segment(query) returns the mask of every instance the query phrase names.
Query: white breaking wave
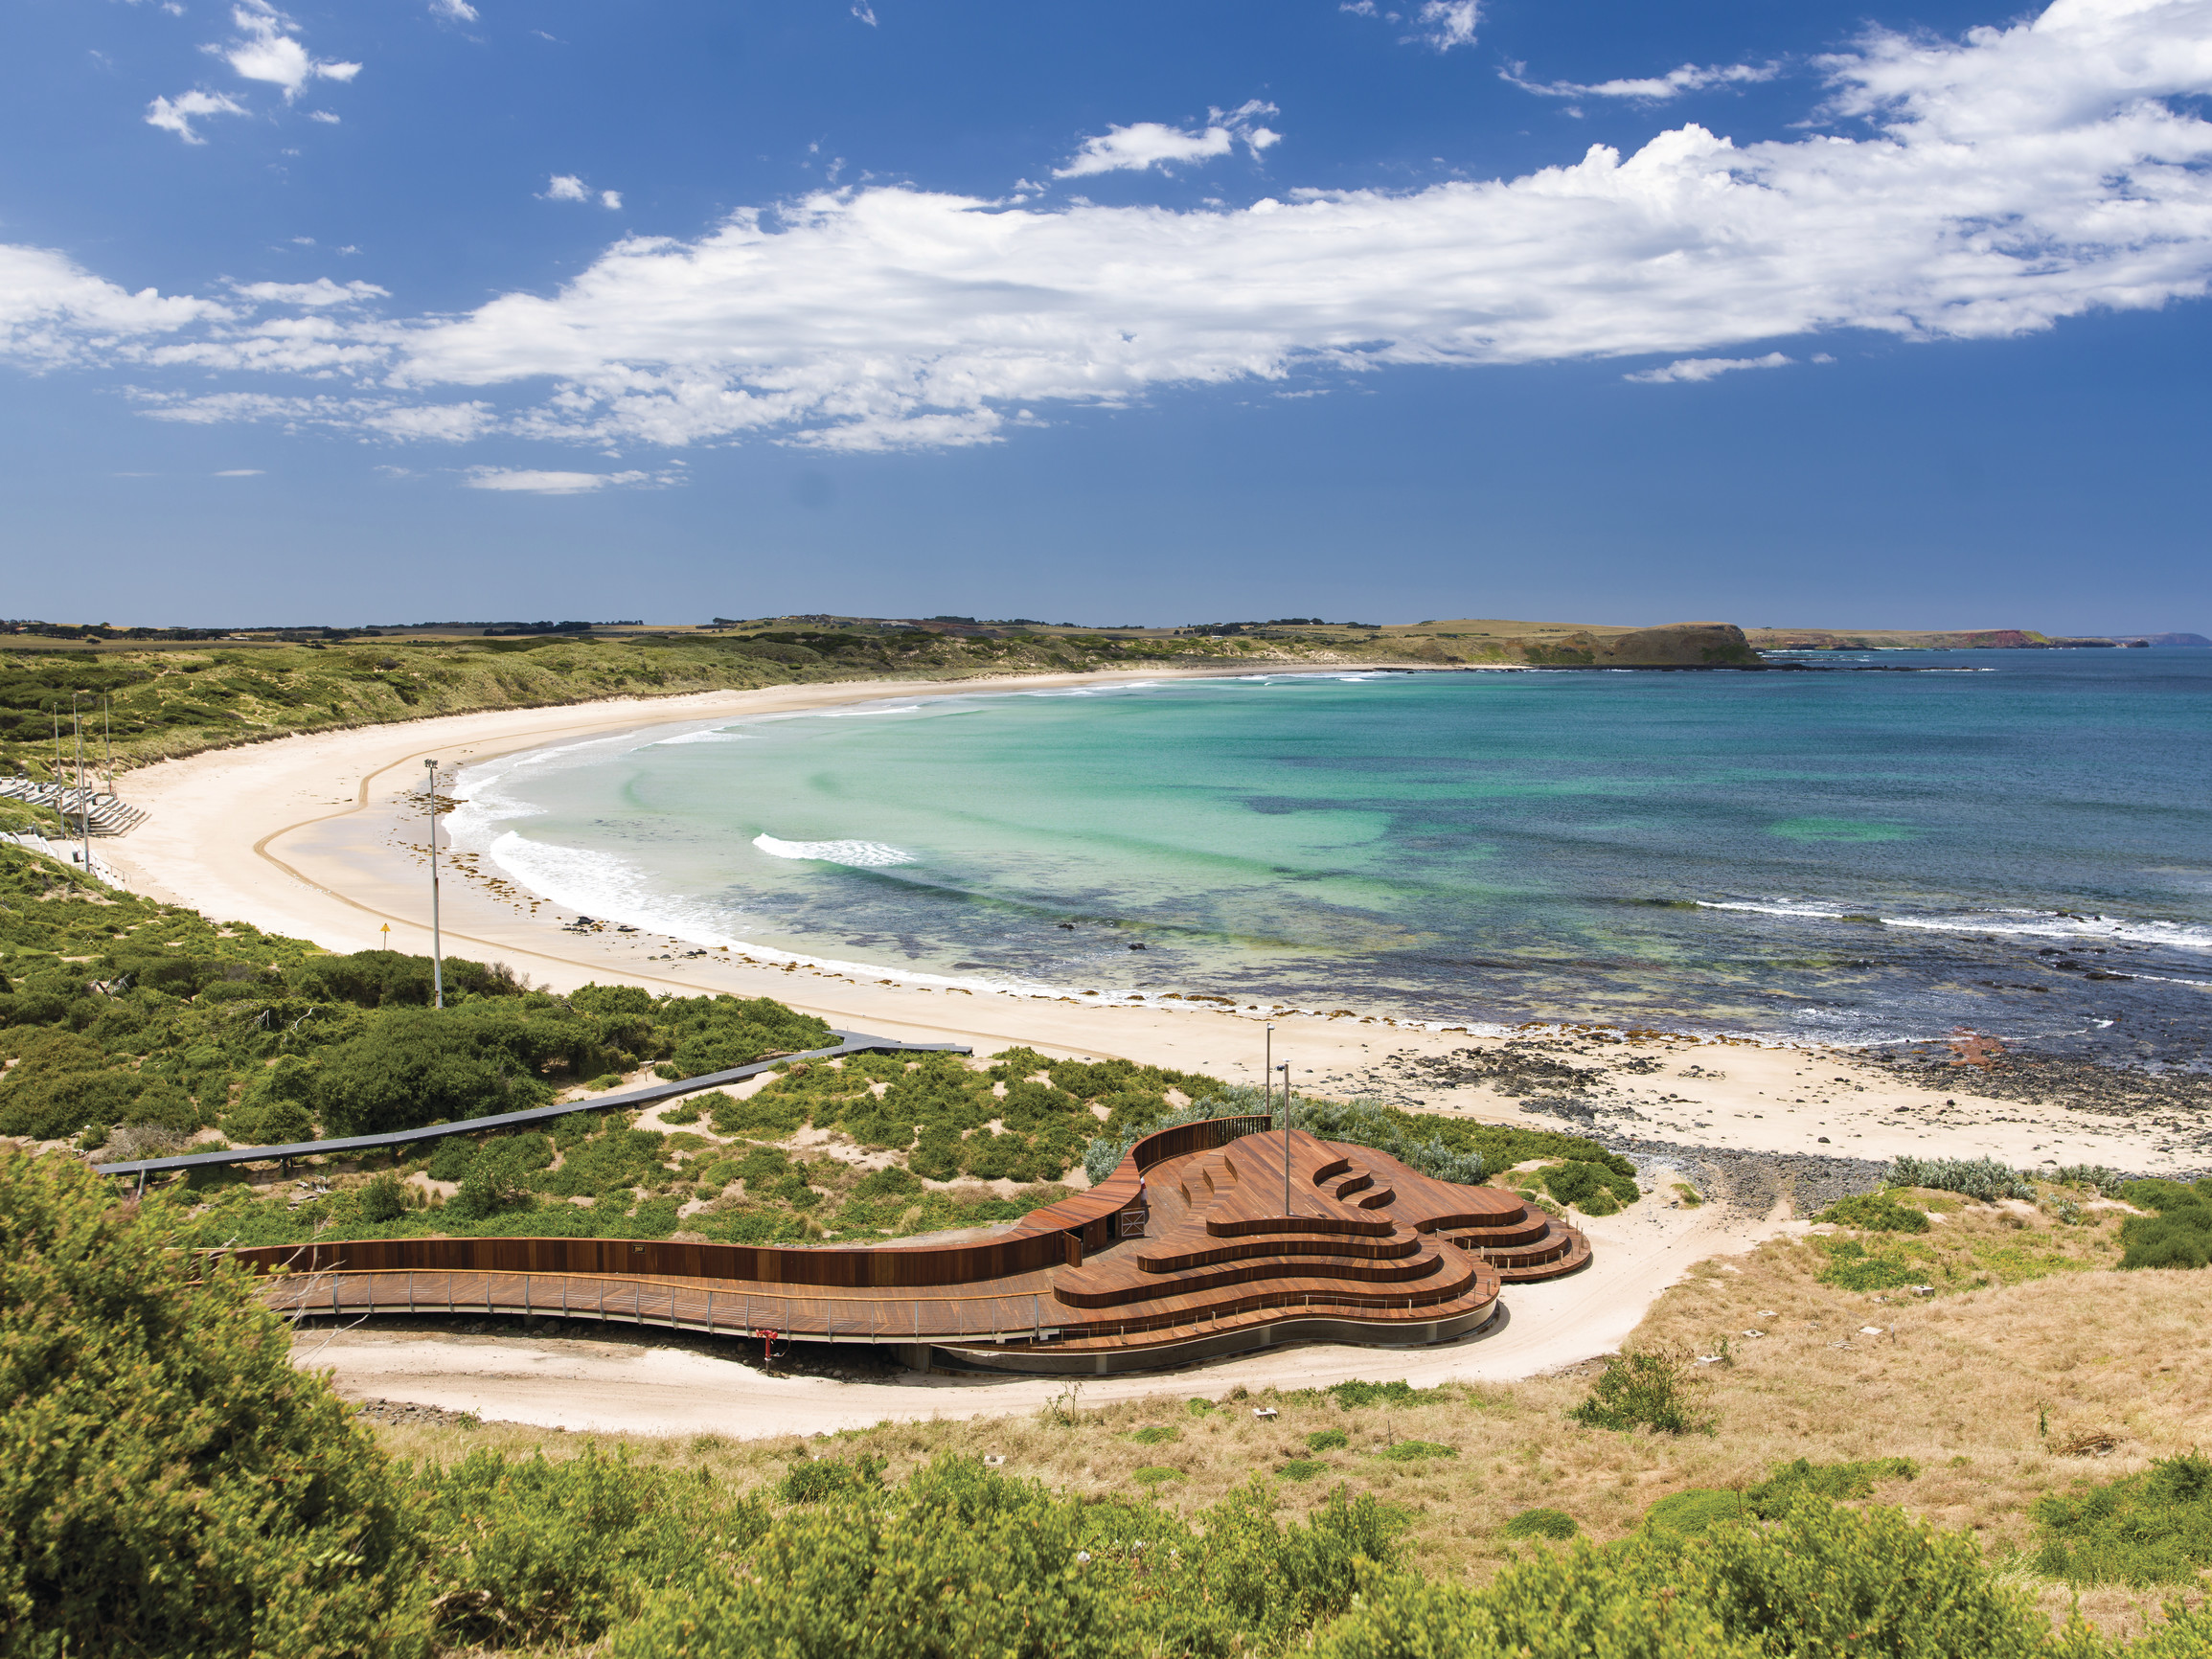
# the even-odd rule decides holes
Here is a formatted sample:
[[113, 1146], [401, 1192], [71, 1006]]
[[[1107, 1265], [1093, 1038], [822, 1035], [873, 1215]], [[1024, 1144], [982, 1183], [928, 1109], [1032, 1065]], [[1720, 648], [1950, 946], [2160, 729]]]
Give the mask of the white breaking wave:
[[873, 868], [909, 864], [917, 861], [913, 854], [885, 844], [857, 840], [844, 840], [814, 842], [790, 842], [764, 833], [755, 837], [752, 844], [764, 852], [779, 858], [828, 862], [851, 867]]
[[1756, 914], [1837, 920], [1844, 920], [1844, 913], [1825, 908], [1743, 901], [1715, 901], [1696, 900], [1698, 908], [1752, 913]]
[[707, 742], [721, 742], [746, 740], [750, 735], [718, 730], [703, 730], [691, 732], [659, 739], [646, 746], [670, 746]]
[[686, 901], [658, 890], [650, 872], [615, 854], [529, 839], [511, 830], [497, 836], [487, 850], [490, 859], [515, 881], [567, 910], [710, 946], [743, 947], [708, 905]]
[[2212, 927], [2161, 920], [2131, 920], [2101, 916], [2022, 910], [1947, 917], [1914, 916], [1869, 916], [1824, 907], [1769, 902], [1697, 900], [1699, 908], [1830, 920], [1871, 920], [1883, 925], [1926, 931], [2065, 939], [2105, 939], [2212, 953]]
[[1886, 925], [1927, 930], [2080, 939], [2108, 939], [2212, 953], [2212, 927], [2156, 920], [2137, 921], [2104, 917], [2026, 911], [2008, 911], [1992, 916], [1954, 919], [1908, 917], [1881, 919]]

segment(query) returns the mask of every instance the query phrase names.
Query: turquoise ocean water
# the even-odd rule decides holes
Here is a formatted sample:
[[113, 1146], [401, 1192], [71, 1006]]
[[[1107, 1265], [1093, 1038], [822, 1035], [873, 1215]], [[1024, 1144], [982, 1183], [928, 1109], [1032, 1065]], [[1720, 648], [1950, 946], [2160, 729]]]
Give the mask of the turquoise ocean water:
[[1456, 1022], [1581, 1020], [1861, 1041], [1941, 1035], [1963, 1025], [2046, 1046], [2194, 1058], [2212, 1018], [2212, 649], [1819, 655], [1853, 671], [1777, 673], [1571, 671], [1304, 674], [974, 694], [676, 728], [508, 758], [465, 774], [455, 835], [562, 907], [691, 939], [945, 980], [1104, 994], [1194, 992]]

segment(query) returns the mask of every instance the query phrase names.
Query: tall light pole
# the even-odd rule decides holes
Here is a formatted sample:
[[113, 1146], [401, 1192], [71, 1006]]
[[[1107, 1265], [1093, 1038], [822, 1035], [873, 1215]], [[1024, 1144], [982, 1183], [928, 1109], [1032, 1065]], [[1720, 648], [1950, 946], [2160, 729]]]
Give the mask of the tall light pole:
[[[1265, 1024], [1264, 1071], [1264, 1106], [1271, 1114], [1272, 1101], [1273, 1064], [1271, 1057], [1271, 1043], [1274, 1027], [1271, 1021]], [[1284, 1143], [1286, 1192], [1285, 1214], [1288, 1215], [1288, 1170], [1289, 1154], [1288, 1138], [1288, 1120], [1286, 1112], [1284, 1127]]]
[[1283, 1081], [1282, 1098], [1285, 1122], [1284, 1130], [1284, 1204], [1286, 1218], [1290, 1215], [1290, 1065], [1286, 1061], [1278, 1069], [1282, 1075]]
[[72, 691], [73, 722], [75, 734], [78, 798], [82, 863], [88, 878], [92, 876], [92, 863], [89, 852], [89, 800], [85, 783], [81, 716], [77, 702], [82, 692]]
[[442, 955], [439, 906], [439, 884], [437, 852], [437, 813], [436, 761], [425, 757], [426, 779], [425, 791], [428, 813], [428, 841], [431, 885], [431, 915], [433, 945], [434, 1007], [443, 1010]]

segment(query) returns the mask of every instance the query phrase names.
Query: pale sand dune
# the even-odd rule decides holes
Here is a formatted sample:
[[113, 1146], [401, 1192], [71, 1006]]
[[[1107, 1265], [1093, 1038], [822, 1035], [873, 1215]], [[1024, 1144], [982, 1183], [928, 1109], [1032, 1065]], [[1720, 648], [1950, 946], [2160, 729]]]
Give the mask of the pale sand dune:
[[[429, 945], [418, 791], [425, 755], [450, 764], [632, 728], [872, 700], [966, 694], [991, 686], [869, 682], [494, 713], [289, 739], [160, 764], [127, 775], [125, 792], [151, 820], [105, 851], [133, 889], [346, 951], [378, 945], [423, 953]], [[1885, 1159], [1903, 1153], [1997, 1157], [2011, 1164], [2100, 1163], [2145, 1171], [2178, 1167], [2169, 1130], [2147, 1119], [1942, 1094], [1836, 1051], [1680, 1037], [1634, 1041], [1593, 1032], [1574, 1038], [1580, 1061], [1606, 1066], [1632, 1055], [1660, 1060], [1658, 1071], [1608, 1079], [1604, 1099], [1630, 1112], [1607, 1123], [1630, 1137], [1741, 1150]], [[1069, 1056], [1119, 1056], [1252, 1083], [1261, 1079], [1261, 1014], [1184, 1006], [1105, 1006], [1053, 998], [929, 989], [854, 972], [776, 968], [712, 957], [648, 964], [669, 944], [661, 936], [559, 933], [553, 906], [458, 876], [445, 885], [445, 946], [454, 954], [505, 962], [559, 990], [596, 979], [673, 990], [774, 996], [844, 1027], [910, 1040], [965, 1042], [984, 1054], [1016, 1043]], [[777, 1378], [680, 1349], [567, 1341], [408, 1337], [356, 1333], [305, 1343], [302, 1362], [336, 1366], [342, 1388], [552, 1425], [753, 1434], [846, 1426], [896, 1416], [967, 1416], [1035, 1409], [1060, 1383], [915, 1378], [891, 1386]], [[1618, 1217], [1587, 1223], [1600, 1251], [1594, 1269], [1558, 1284], [1511, 1289], [1506, 1328], [1433, 1351], [1400, 1352], [1317, 1345], [1204, 1367], [1205, 1387], [1382, 1375], [1426, 1379], [1526, 1376], [1614, 1347], [1660, 1291], [1699, 1257], [1745, 1248], [1782, 1222], [1667, 1208], [1657, 1194]], [[1275, 1014], [1275, 1057], [1295, 1063], [1301, 1087], [1341, 1094], [1382, 1083], [1408, 1099], [1390, 1062], [1495, 1046], [1506, 1039], [1323, 1012]], [[1414, 1089], [1427, 1108], [1544, 1127], [1572, 1126], [1528, 1115], [1490, 1086]], [[1133, 1377], [1085, 1384], [1102, 1398], [1159, 1392], [1161, 1380]], [[1160, 675], [1054, 676], [1032, 685]]]

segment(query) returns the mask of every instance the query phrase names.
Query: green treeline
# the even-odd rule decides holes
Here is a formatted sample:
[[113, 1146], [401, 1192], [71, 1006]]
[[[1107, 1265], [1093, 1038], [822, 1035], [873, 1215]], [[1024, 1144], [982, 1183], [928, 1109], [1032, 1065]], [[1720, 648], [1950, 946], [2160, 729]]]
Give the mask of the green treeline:
[[[1127, 1496], [1077, 1497], [951, 1456], [918, 1465], [894, 1481], [874, 1459], [800, 1458], [776, 1487], [740, 1493], [703, 1467], [650, 1466], [591, 1450], [559, 1461], [476, 1451], [453, 1466], [393, 1462], [318, 1376], [291, 1366], [285, 1326], [257, 1305], [247, 1276], [166, 1250], [150, 1218], [72, 1160], [0, 1154], [0, 1655], [322, 1656], [562, 1650], [595, 1643], [613, 1659], [901, 1659], [990, 1653], [1038, 1659], [1313, 1654], [1322, 1659], [1790, 1659], [1849, 1655], [2173, 1659], [2212, 1651], [2212, 1612], [2180, 1610], [2134, 1644], [2111, 1644], [2076, 1623], [2055, 1633], [2029, 1591], [1990, 1569], [1971, 1535], [1941, 1532], [1887, 1507], [1848, 1508], [1909, 1464], [1788, 1465], [1761, 1485], [1700, 1506], [1666, 1499], [1631, 1536], [1604, 1546], [1575, 1540], [1572, 1516], [1542, 1511], [1514, 1530], [1533, 1541], [1487, 1586], [1424, 1579], [1405, 1559], [1410, 1511], [1339, 1490], [1304, 1521], [1282, 1521], [1266, 1473], [1190, 1517]], [[2211, 1559], [2212, 1465], [2187, 1457], [2038, 1507], [2053, 1571], [2089, 1583], [2146, 1549], [2183, 1580]]]

